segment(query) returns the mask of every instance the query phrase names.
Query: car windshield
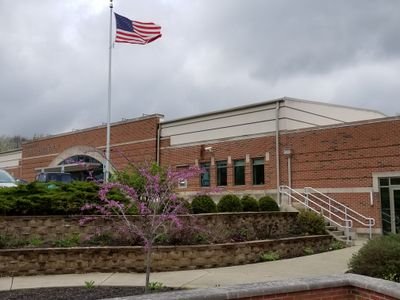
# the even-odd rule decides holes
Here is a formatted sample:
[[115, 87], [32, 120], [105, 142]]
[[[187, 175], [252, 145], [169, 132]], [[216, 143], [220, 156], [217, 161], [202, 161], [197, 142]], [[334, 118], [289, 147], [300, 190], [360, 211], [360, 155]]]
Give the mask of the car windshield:
[[6, 172], [2, 170], [0, 170], [0, 183], [14, 183], [15, 181], [11, 175], [10, 175]]

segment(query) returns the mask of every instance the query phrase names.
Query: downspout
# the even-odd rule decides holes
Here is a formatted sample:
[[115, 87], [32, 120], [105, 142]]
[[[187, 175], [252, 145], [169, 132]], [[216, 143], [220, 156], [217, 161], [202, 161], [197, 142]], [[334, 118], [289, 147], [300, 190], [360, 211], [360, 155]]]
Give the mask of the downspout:
[[159, 167], [160, 164], [160, 139], [161, 131], [161, 127], [160, 123], [158, 123], [157, 128], [156, 145], [156, 162]]
[[280, 130], [279, 125], [280, 105], [280, 103], [279, 99], [276, 103], [276, 114], [275, 118], [276, 126], [275, 138], [276, 150], [275, 148], [276, 154], [276, 180], [277, 198], [277, 202], [280, 206], [281, 205], [280, 192], [279, 193], [280, 185], [280, 156], [279, 151], [280, 153], [279, 146], [279, 134]]

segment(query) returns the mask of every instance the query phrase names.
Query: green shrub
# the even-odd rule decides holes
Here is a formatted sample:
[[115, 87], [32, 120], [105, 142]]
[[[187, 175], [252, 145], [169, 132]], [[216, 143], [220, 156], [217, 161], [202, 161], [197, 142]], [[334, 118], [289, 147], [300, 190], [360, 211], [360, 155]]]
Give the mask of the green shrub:
[[80, 243], [80, 235], [78, 234], [73, 234], [60, 239], [59, 239], [54, 242], [54, 245], [57, 247], [75, 247], [79, 245]]
[[327, 250], [329, 251], [342, 249], [346, 247], [346, 244], [344, 242], [337, 240], [333, 240], [335, 241], [332, 241]]
[[160, 291], [164, 289], [165, 289], [165, 285], [163, 283], [155, 281], [156, 282], [149, 282], [149, 289], [152, 291]]
[[317, 235], [324, 234], [326, 233], [325, 222], [324, 218], [322, 215], [318, 214], [317, 213], [310, 210], [306, 210], [302, 209], [304, 210], [300, 210], [297, 216], [296, 223], [296, 232], [300, 234], [311, 235]]
[[28, 243], [26, 240], [22, 239], [19, 238], [15, 236], [5, 235], [0, 234], [0, 249], [12, 248], [16, 248], [23, 247], [28, 245]]
[[243, 210], [241, 202], [239, 197], [235, 195], [231, 194], [230, 194], [222, 196], [217, 205], [217, 208], [219, 212], [240, 212]]
[[278, 211], [280, 210], [278, 205], [274, 199], [269, 196], [265, 196], [261, 198], [260, 198], [258, 202], [259, 204], [259, 210], [262, 211]]
[[354, 254], [349, 263], [350, 272], [358, 274], [390, 280], [397, 282], [400, 282], [400, 234], [384, 236], [369, 241], [355, 254]]
[[85, 284], [85, 288], [89, 289], [93, 289], [95, 286], [95, 281], [91, 280], [90, 281], [86, 281], [84, 282]]
[[245, 212], [255, 212], [259, 211], [259, 206], [257, 201], [255, 198], [248, 195], [244, 195], [241, 199], [241, 201], [244, 213]]
[[204, 213], [213, 213], [217, 212], [217, 207], [215, 203], [210, 196], [206, 195], [199, 195], [194, 197], [191, 204], [193, 213], [195, 214]]
[[306, 255], [310, 255], [314, 254], [314, 252], [313, 248], [307, 246], [303, 248], [303, 253]]
[[264, 262], [267, 261], [273, 261], [278, 260], [280, 259], [280, 255], [279, 252], [273, 251], [269, 251], [264, 253], [260, 256], [260, 260]]
[[98, 187], [94, 183], [88, 182], [73, 181], [71, 184], [55, 183], [45, 183], [33, 182], [26, 185], [21, 185], [12, 189], [0, 189], [0, 213], [4, 215], [58, 215], [81, 214], [81, 207], [86, 203], [96, 203], [99, 201], [98, 196]]

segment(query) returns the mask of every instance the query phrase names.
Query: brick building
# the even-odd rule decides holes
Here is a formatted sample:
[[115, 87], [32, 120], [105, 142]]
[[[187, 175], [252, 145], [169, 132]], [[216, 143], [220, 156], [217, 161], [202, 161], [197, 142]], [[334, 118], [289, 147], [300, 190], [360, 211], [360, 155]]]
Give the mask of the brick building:
[[[283, 206], [290, 204], [300, 192], [302, 201], [324, 197], [326, 201], [337, 201], [345, 205], [344, 210], [353, 210], [364, 217], [353, 215], [352, 220], [337, 218], [336, 222], [351, 222], [361, 233], [366, 231], [368, 218], [374, 218], [373, 232], [400, 232], [400, 118], [386, 116], [376, 111], [308, 101], [284, 97], [271, 101], [188, 117], [164, 122], [160, 114], [114, 123], [111, 128], [111, 161], [114, 168], [121, 169], [129, 162], [158, 161], [161, 165], [176, 168], [185, 168], [191, 165], [201, 166], [205, 171], [201, 176], [180, 185], [179, 191], [188, 198], [199, 192], [220, 190], [213, 195], [217, 198], [223, 193], [251, 194], [255, 196], [272, 195]], [[72, 172], [80, 176], [88, 166], [103, 168], [106, 130], [105, 126], [82, 130], [48, 137], [25, 143], [21, 150], [0, 155], [0, 167], [13, 171], [15, 175], [31, 181], [39, 170]], [[4, 161], [13, 154], [14, 167], [10, 161], [4, 168]], [[334, 216], [337, 209], [328, 209]]]

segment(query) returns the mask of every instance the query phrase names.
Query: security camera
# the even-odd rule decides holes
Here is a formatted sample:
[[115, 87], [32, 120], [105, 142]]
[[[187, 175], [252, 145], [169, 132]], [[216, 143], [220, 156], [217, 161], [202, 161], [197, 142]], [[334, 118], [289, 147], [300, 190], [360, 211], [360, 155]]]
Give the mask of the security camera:
[[204, 150], [210, 152], [212, 151], [212, 147], [210, 146], [206, 147], [205, 146]]

